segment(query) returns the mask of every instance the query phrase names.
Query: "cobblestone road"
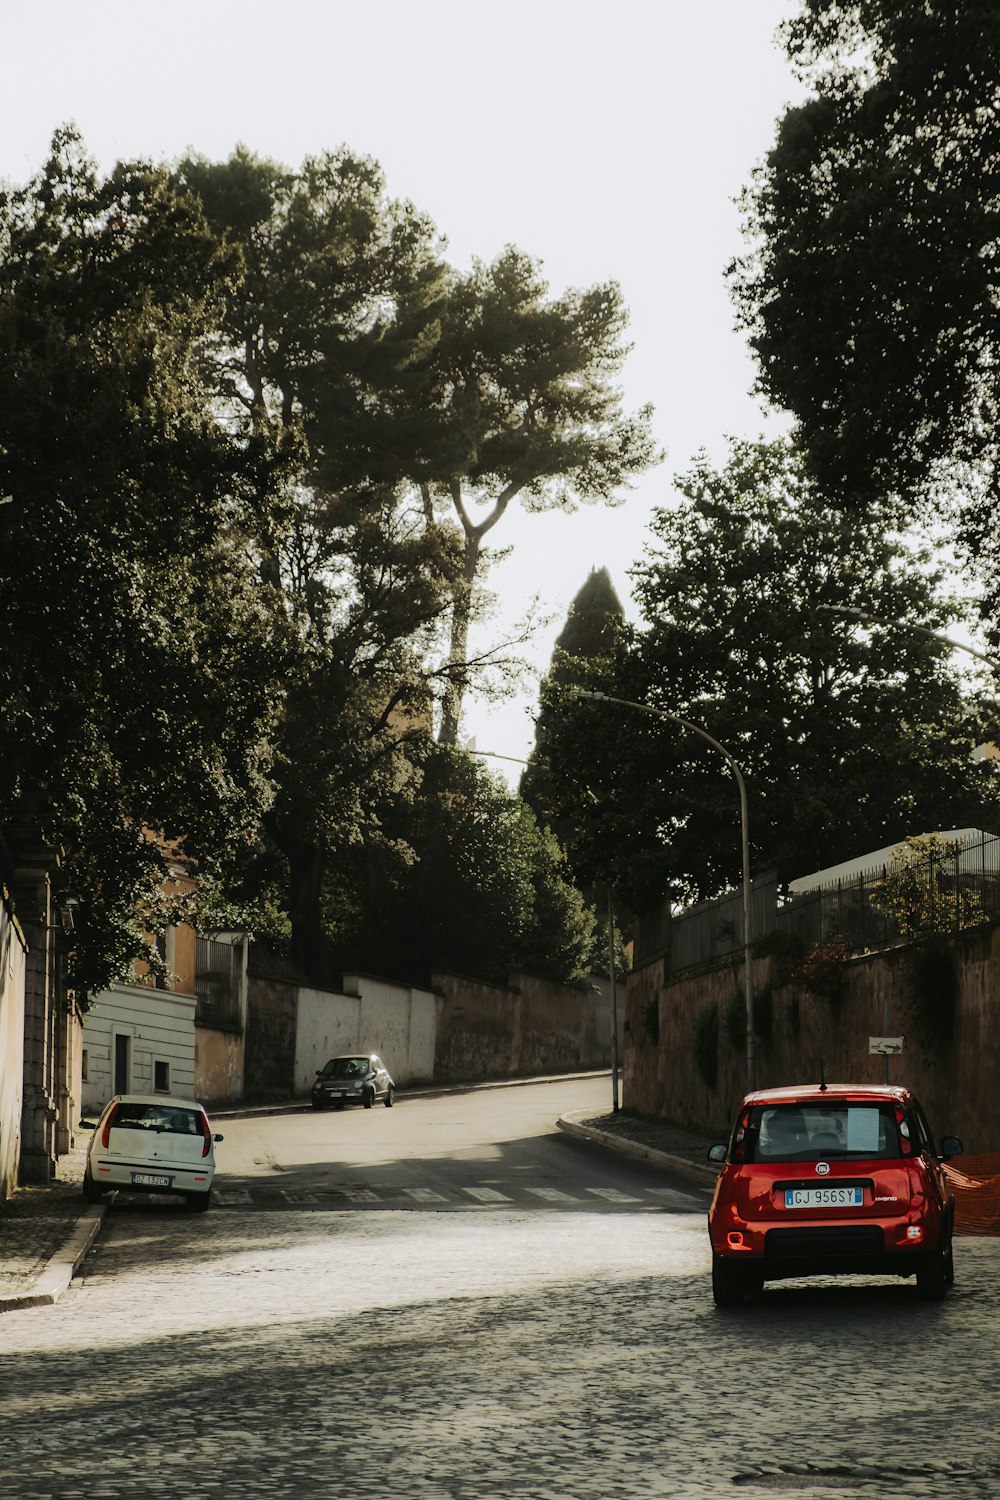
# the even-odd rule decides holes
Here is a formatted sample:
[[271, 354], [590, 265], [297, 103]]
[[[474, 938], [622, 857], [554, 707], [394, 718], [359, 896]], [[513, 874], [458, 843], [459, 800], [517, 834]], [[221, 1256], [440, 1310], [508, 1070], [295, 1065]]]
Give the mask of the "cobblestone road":
[[419, 1191], [335, 1179], [298, 1196], [268, 1182], [221, 1188], [219, 1205], [206, 1217], [152, 1199], [113, 1206], [81, 1276], [54, 1308], [8, 1313], [0, 1331], [0, 1491], [19, 1500], [308, 1496], [401, 1496], [421, 1500], [609, 1500], [658, 1496], [763, 1500], [770, 1495], [976, 1498], [1000, 1493], [995, 1386], [999, 1251], [997, 1241], [962, 1240], [957, 1248], [958, 1285], [942, 1305], [918, 1303], [909, 1284], [771, 1287], [757, 1303], [723, 1314], [711, 1304], [704, 1193], [651, 1168], [614, 1163], [621, 1187], [609, 1187], [606, 1160], [588, 1178], [581, 1147], [555, 1189], [552, 1178], [574, 1148], [549, 1141], [553, 1172], [490, 1173], [488, 1182], [431, 1180], [439, 1201], [420, 1201]]

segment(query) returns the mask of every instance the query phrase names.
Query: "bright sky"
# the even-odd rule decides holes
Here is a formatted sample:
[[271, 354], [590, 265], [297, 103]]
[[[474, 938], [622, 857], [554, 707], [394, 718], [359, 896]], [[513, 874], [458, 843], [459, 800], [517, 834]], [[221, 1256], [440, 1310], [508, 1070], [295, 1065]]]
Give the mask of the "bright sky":
[[[741, 246], [735, 197], [772, 142], [775, 119], [799, 91], [773, 38], [778, 23], [796, 10], [795, 0], [503, 0], [281, 0], [34, 0], [6, 8], [0, 31], [6, 63], [0, 101], [0, 178], [23, 183], [43, 164], [54, 128], [73, 120], [103, 168], [124, 157], [175, 158], [187, 149], [224, 160], [238, 142], [294, 168], [308, 155], [344, 144], [381, 162], [391, 195], [412, 199], [447, 237], [451, 263], [466, 269], [473, 257], [489, 260], [509, 242], [541, 260], [553, 291], [615, 278], [624, 289], [634, 344], [623, 382], [628, 407], [653, 402], [657, 437], [668, 458], [617, 509], [583, 508], [572, 515], [508, 516], [492, 535], [496, 546], [514, 549], [490, 579], [501, 600], [487, 633], [498, 634], [538, 595], [551, 619], [530, 653], [543, 673], [570, 603], [593, 566], [607, 566], [624, 603], [629, 604], [629, 569], [642, 555], [651, 510], [670, 501], [671, 480], [701, 447], [721, 463], [728, 437], [778, 431], [749, 393], [754, 371], [734, 322], [721, 272]], [[499, 709], [468, 704], [465, 729], [481, 749], [521, 758], [531, 749], [537, 685]]]

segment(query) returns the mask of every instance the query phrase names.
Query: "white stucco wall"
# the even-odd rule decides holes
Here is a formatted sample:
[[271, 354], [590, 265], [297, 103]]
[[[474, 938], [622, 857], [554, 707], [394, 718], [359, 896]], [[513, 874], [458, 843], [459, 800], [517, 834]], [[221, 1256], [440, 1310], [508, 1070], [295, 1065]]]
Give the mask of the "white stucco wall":
[[314, 1083], [316, 1071], [331, 1057], [359, 1050], [359, 1020], [361, 1005], [358, 997], [300, 986], [298, 993], [294, 1075], [294, 1089], [296, 1093], [307, 1093]]
[[376, 1052], [382, 1057], [397, 1084], [429, 1080], [433, 1077], [436, 1025], [436, 996], [431, 992], [363, 975], [344, 975], [345, 994], [301, 987], [298, 991], [294, 1089], [297, 1094], [308, 1093], [317, 1072], [331, 1056], [352, 1052]]
[[416, 1081], [428, 1081], [433, 1077], [436, 1028], [436, 997], [433, 992], [397, 984], [368, 975], [344, 975], [345, 990], [357, 993], [361, 1001], [359, 1024], [359, 1051], [378, 1051], [398, 1084]]
[[195, 1098], [195, 996], [141, 986], [121, 985], [103, 992], [84, 1018], [82, 1045], [87, 1054], [87, 1076], [82, 1085], [82, 1107], [84, 1114], [99, 1110], [114, 1091], [114, 1063], [115, 1035], [127, 1036], [130, 1059], [128, 1093], [154, 1093], [155, 1062], [167, 1062], [169, 1070], [169, 1095], [178, 1098]]

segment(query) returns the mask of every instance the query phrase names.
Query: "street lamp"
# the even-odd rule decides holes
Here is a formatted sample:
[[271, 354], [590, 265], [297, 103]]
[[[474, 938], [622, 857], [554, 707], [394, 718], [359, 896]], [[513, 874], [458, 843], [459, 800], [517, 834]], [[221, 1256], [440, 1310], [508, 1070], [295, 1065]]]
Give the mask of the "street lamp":
[[611, 703], [663, 718], [697, 734], [722, 754], [733, 774], [739, 789], [741, 821], [745, 1007], [746, 1013], [746, 1043], [747, 1089], [749, 1093], [756, 1089], [756, 1074], [754, 1028], [754, 1007], [751, 941], [751, 886], [747, 797], [744, 777], [736, 761], [727, 749], [703, 728], [672, 713], [649, 705], [622, 699], [600, 692], [572, 689], [568, 696]]
[[[612, 1017], [612, 1104], [614, 1113], [619, 1113], [619, 1095], [618, 1082], [619, 1066], [617, 988], [614, 943], [615, 938], [613, 896], [612, 887], [608, 885], [608, 915], [609, 971]], [[494, 759], [530, 766], [531, 762], [515, 757], [489, 751], [475, 749], [470, 746], [466, 746], [468, 753]], [[588, 789], [589, 795], [596, 801], [595, 794]]]
[[875, 615], [856, 607], [819, 604], [815, 608], [819, 612], [841, 615], [855, 620], [861, 623], [895, 627], [924, 635], [954, 649], [963, 651], [985, 662], [995, 670], [1000, 671], [1000, 660], [941, 633], [899, 618], [883, 617]]

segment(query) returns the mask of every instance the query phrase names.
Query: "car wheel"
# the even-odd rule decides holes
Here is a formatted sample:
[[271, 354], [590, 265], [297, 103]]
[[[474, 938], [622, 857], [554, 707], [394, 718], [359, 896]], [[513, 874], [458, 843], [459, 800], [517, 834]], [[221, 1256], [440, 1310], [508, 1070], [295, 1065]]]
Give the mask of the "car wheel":
[[721, 1257], [713, 1254], [712, 1275], [712, 1291], [715, 1304], [720, 1307], [729, 1307], [739, 1305], [751, 1287], [742, 1267], [733, 1266]]
[[95, 1183], [88, 1168], [85, 1172], [82, 1184], [82, 1192], [86, 1201], [90, 1203], [100, 1203], [104, 1196], [105, 1188]]
[[947, 1272], [948, 1251], [932, 1252], [918, 1269], [916, 1275], [918, 1296], [923, 1300], [939, 1300], [944, 1297], [948, 1285]]
[[366, 1109], [372, 1109], [375, 1099], [375, 1093], [374, 1089], [368, 1089], [365, 1093], [363, 1102]]
[[191, 1210], [198, 1212], [205, 1212], [209, 1209], [211, 1202], [211, 1189], [205, 1192], [191, 1193], [187, 1195], [187, 1202]]
[[392, 1108], [394, 1101], [394, 1090], [392, 1086], [388, 1086], [383, 1102], [386, 1108]]

